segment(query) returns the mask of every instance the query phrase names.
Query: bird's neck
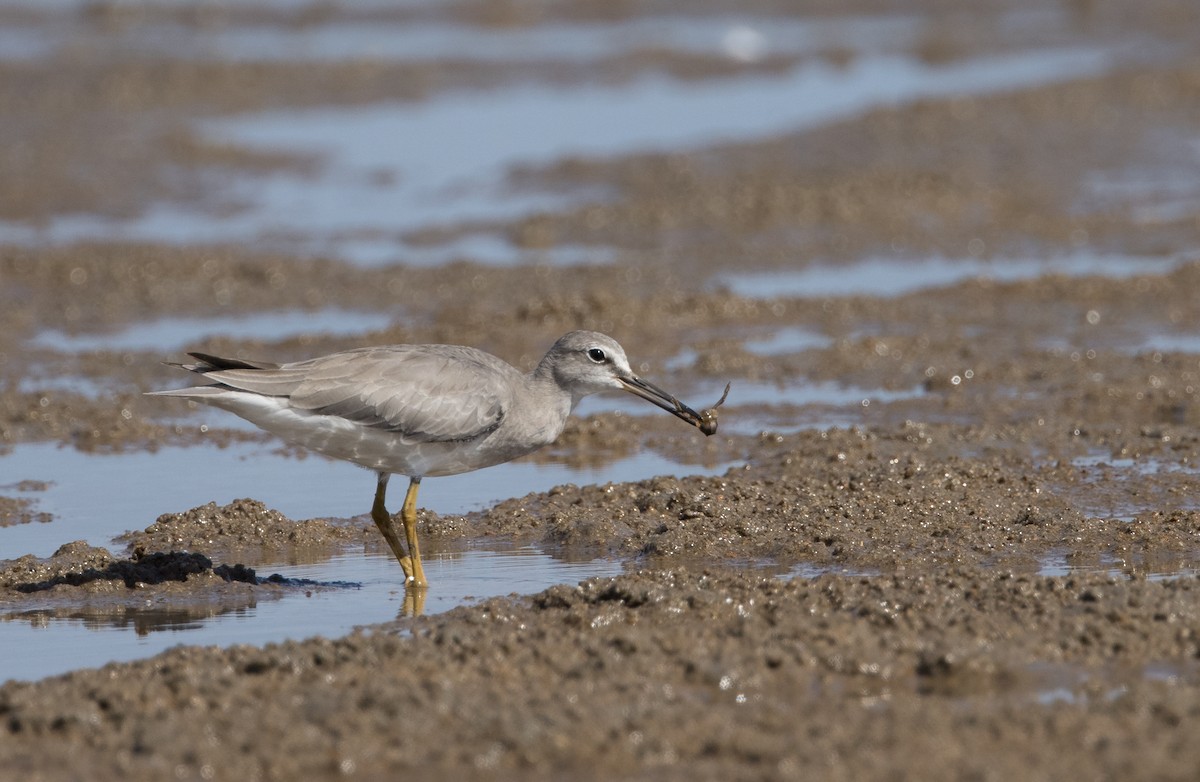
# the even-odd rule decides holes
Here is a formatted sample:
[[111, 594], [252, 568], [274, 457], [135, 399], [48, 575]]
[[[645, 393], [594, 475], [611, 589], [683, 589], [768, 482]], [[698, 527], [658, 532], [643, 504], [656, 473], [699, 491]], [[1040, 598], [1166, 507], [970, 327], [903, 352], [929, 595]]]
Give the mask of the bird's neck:
[[513, 403], [521, 409], [512, 411], [514, 420], [521, 420], [526, 428], [526, 436], [530, 432], [536, 432], [536, 436], [526, 437], [523, 443], [523, 450], [527, 452], [551, 443], [559, 436], [576, 402], [552, 377], [544, 377], [535, 372], [526, 376], [526, 392], [514, 396]]
[[560, 384], [550, 368], [544, 366], [545, 361], [527, 375], [528, 399], [540, 409], [550, 409], [561, 412], [564, 419], [575, 407], [583, 396], [576, 397]]

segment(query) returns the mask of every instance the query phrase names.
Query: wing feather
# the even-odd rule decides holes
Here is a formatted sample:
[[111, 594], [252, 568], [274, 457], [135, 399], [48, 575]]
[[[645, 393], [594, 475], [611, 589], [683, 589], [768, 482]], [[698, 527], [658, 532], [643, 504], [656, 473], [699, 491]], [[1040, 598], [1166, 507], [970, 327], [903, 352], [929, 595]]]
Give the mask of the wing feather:
[[234, 389], [270, 396], [287, 396], [292, 407], [320, 414], [337, 416], [371, 427], [395, 432], [410, 440], [420, 442], [471, 440], [496, 429], [510, 407], [516, 379], [521, 377], [517, 370], [489, 354], [470, 348], [455, 346], [391, 346], [347, 351], [305, 361], [264, 368], [237, 368], [204, 372], [207, 378]]

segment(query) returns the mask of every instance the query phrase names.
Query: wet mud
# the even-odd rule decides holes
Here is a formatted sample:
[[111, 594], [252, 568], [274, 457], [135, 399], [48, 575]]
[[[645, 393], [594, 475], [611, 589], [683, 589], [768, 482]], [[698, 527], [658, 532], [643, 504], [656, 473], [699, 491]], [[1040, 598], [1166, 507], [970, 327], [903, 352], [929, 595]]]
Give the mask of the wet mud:
[[[646, 450], [677, 461], [679, 475], [523, 493], [463, 516], [419, 511], [423, 545], [450, 550], [482, 542], [531, 544], [561, 559], [615, 558], [625, 573], [373, 626], [346, 636], [227, 648], [181, 646], [153, 658], [0, 687], [0, 766], [25, 779], [377, 778], [417, 772], [431, 779], [878, 779], [1195, 778], [1200, 759], [1200, 311], [1200, 62], [1191, 46], [1200, 18], [1187, 4], [1068, 3], [1035, 35], [1039, 4], [995, 3], [966, 20], [935, 0], [913, 6], [921, 31], [910, 54], [932, 64], [1009, 51], [1022, 44], [1110, 47], [1125, 53], [1105, 72], [1013, 91], [916, 100], [765, 140], [520, 167], [510, 178], [513, 189], [603, 190], [607, 197], [508, 220], [465, 221], [407, 237], [418, 244], [490, 231], [529, 251], [582, 244], [613, 249], [609, 264], [501, 268], [467, 258], [439, 266], [365, 265], [232, 243], [177, 245], [133, 241], [13, 242], [0, 249], [0, 527], [50, 521], [37, 502], [45, 479], [4, 455], [29, 442], [99, 453], [271, 440], [184, 405], [142, 395], [184, 381], [167, 365], [182, 352], [134, 349], [69, 351], [38, 336], [113, 334], [167, 317], [235, 318], [257, 312], [343, 310], [390, 314], [390, 325], [351, 335], [306, 334], [272, 340], [228, 331], [185, 348], [281, 362], [374, 342], [444, 342], [477, 345], [528, 369], [562, 331], [587, 327], [616, 335], [640, 372], [699, 409], [733, 384], [712, 438], [666, 415], [601, 412], [572, 419], [559, 442], [530, 458], [595, 468]], [[241, 173], [314, 170], [317, 160], [200, 140], [188, 123], [243, 110], [422, 100], [446, 90], [531, 80], [571, 86], [647, 73], [688, 82], [789, 69], [795, 58], [737, 62], [647, 50], [590, 68], [521, 63], [208, 63], [135, 56], [104, 40], [149, 25], [320, 26], [351, 16], [431, 13], [310, 8], [311, 17], [222, 6], [210, 13], [98, 4], [70, 19], [84, 42], [41, 59], [0, 65], [3, 136], [23, 149], [0, 160], [0, 218], [37, 224], [66, 212], [132, 215], [156, 203], [205, 198], [214, 167]], [[134, 520], [110, 550], [68, 541], [52, 558], [2, 552], [0, 598], [6, 621], [181, 622], [324, 586], [272, 580], [263, 563], [313, 561], [384, 546], [368, 517], [291, 519], [257, 498]], [[741, 273], [855, 268], [879, 256], [893, 263], [899, 288], [910, 262], [984, 263], [992, 273], [890, 293], [809, 295], [739, 289]], [[498, 28], [638, 16], [625, 4], [465, 4], [444, 12], [452, 23]], [[1120, 274], [1054, 272], [1055, 260], [1127, 258]], [[820, 339], [763, 350], [754, 343], [791, 330]], [[14, 24], [55, 29], [61, 18], [7, 10]], [[1004, 276], [1025, 258], [1047, 260], [1048, 273]], [[847, 67], [855, 53], [818, 50], [808, 56]], [[806, 402], [805, 388], [839, 388], [838, 400]], [[688, 466], [728, 465], [722, 475], [689, 475]], [[786, 19], [786, 10], [764, 2], [754, 12]]]

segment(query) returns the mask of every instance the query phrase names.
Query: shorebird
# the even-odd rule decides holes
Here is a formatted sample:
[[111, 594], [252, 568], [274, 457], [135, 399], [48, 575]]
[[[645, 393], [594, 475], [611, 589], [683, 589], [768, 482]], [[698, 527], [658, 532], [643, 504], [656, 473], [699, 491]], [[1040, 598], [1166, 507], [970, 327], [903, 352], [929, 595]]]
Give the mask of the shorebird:
[[[613, 338], [597, 332], [575, 330], [560, 337], [528, 375], [483, 350], [457, 345], [397, 345], [359, 348], [292, 363], [276, 364], [189, 353], [197, 362], [172, 365], [204, 376], [206, 385], [149, 393], [188, 399], [229, 411], [290, 443], [370, 469], [378, 475], [371, 516], [402, 567], [407, 585], [424, 588], [427, 584], [420, 557], [416, 525], [417, 495], [422, 478], [459, 474], [510, 461], [555, 441], [572, 411], [586, 395], [622, 389], [648, 401], [711, 434], [717, 430], [715, 409], [697, 412], [633, 372], [624, 350]], [[385, 504], [388, 480], [392, 474], [406, 475], [410, 482], [400, 514], [404, 532], [403, 543]]]

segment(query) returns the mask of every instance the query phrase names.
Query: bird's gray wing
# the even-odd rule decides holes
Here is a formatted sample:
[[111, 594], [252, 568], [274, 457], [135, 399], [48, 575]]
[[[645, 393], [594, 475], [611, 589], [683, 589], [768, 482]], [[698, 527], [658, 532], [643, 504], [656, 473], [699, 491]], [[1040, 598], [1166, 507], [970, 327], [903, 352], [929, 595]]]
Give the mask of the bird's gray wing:
[[272, 396], [286, 396], [293, 408], [344, 418], [369, 427], [395, 432], [412, 441], [422, 442], [471, 440], [498, 428], [511, 404], [512, 380], [520, 374], [510, 366], [483, 351], [454, 346], [391, 346], [347, 351], [305, 361], [268, 368], [241, 368], [206, 372], [205, 376], [231, 388]]

